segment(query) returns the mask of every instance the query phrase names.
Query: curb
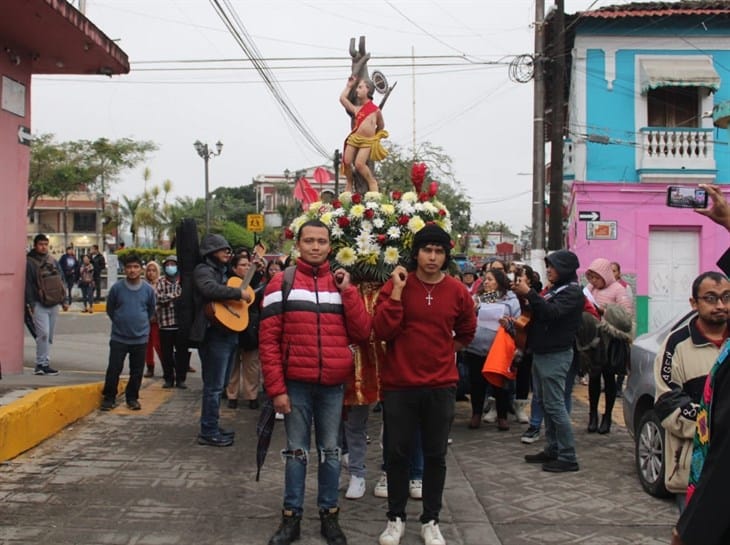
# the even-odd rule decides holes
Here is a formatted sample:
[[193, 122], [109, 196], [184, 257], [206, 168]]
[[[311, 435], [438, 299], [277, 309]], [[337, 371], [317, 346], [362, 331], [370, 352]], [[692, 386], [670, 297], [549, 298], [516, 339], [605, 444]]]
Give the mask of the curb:
[[[0, 463], [8, 460], [27, 450], [29, 450], [74, 422], [84, 417], [99, 407], [103, 382], [85, 384], [40, 388], [7, 405], [0, 407]], [[120, 380], [119, 391], [123, 391], [127, 380]]]

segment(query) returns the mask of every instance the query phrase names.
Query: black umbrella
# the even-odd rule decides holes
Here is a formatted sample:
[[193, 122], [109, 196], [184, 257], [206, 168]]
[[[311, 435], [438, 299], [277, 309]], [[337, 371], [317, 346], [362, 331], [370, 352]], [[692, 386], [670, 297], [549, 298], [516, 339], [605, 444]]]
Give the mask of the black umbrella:
[[270, 445], [276, 418], [276, 413], [272, 401], [267, 395], [260, 409], [260, 414], [256, 429], [258, 438], [256, 453], [256, 462], [257, 466], [256, 481], [259, 482], [260, 472], [262, 467]]

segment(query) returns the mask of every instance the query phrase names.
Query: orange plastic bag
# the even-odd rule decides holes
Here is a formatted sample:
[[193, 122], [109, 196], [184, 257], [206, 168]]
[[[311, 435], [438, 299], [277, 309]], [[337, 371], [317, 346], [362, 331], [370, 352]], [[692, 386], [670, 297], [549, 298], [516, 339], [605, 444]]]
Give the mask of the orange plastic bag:
[[490, 349], [485, 360], [482, 370], [482, 375], [488, 382], [496, 387], [501, 388], [504, 386], [505, 380], [514, 380], [516, 376], [515, 372], [512, 368], [512, 362], [514, 358], [516, 347], [514, 338], [500, 325]]

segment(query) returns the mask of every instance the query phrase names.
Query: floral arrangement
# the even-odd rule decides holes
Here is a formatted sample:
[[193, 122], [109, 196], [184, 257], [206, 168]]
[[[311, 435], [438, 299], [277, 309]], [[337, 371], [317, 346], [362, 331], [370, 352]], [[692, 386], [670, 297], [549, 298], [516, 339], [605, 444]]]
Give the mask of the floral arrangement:
[[448, 232], [452, 230], [449, 210], [437, 198], [438, 182], [431, 182], [426, 191], [422, 191], [426, 168], [423, 163], [413, 164], [411, 179], [417, 191], [404, 192], [394, 191], [387, 195], [378, 192], [356, 193], [344, 192], [336, 199], [329, 203], [318, 201], [311, 204], [306, 212], [295, 219], [285, 231], [286, 238], [294, 239], [302, 225], [309, 220], [318, 219], [328, 226], [331, 234], [332, 253], [330, 257], [332, 269], [345, 268], [356, 282], [385, 282], [397, 264], [408, 262], [414, 235], [428, 223], [435, 223]]

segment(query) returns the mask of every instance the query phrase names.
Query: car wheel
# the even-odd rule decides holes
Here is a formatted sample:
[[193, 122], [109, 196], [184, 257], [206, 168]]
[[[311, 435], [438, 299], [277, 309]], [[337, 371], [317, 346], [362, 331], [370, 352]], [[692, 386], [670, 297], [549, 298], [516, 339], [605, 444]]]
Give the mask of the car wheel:
[[665, 486], [664, 430], [654, 410], [649, 410], [642, 415], [636, 435], [635, 452], [635, 458], [638, 477], [643, 488], [647, 493], [655, 497], [664, 498], [671, 496]]

